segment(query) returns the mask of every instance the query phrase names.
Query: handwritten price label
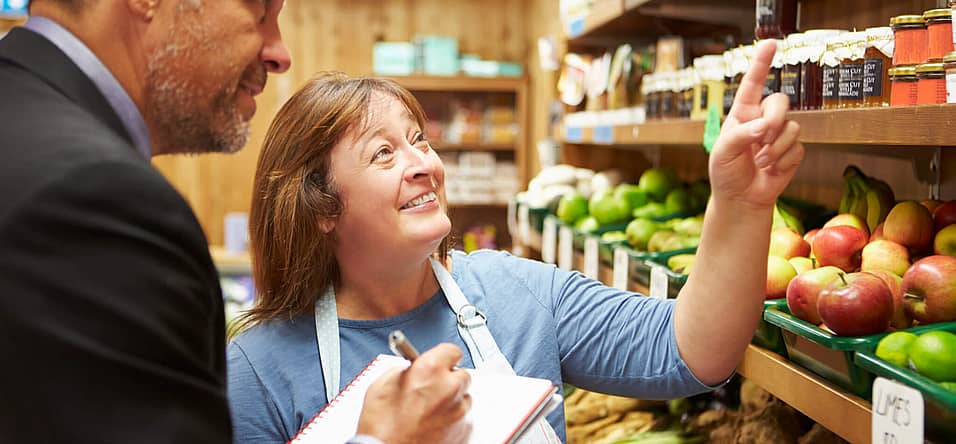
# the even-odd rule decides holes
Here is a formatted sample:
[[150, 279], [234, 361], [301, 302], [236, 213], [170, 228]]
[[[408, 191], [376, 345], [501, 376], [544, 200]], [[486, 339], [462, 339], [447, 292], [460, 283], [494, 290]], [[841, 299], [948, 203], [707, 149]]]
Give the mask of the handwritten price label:
[[614, 255], [612, 277], [612, 286], [621, 290], [627, 290], [629, 275], [629, 257], [627, 251], [619, 246], [614, 249]]
[[873, 384], [872, 405], [872, 431], [871, 439], [873, 444], [889, 444], [922, 443], [924, 431], [924, 401], [921, 393], [917, 390], [888, 379], [877, 377]]
[[561, 226], [559, 230], [559, 242], [558, 265], [561, 269], [570, 270], [573, 268], [573, 232], [571, 228], [567, 226]]
[[543, 222], [542, 243], [542, 262], [554, 264], [556, 261], [557, 227], [555, 219], [547, 215]]

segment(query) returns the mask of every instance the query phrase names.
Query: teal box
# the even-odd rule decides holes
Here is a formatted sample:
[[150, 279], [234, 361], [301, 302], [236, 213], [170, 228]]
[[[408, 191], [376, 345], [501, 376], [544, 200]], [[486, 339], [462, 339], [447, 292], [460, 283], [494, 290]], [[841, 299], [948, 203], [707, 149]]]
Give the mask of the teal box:
[[458, 46], [457, 39], [453, 37], [433, 36], [424, 36], [416, 39], [421, 49], [423, 70], [425, 74], [432, 75], [457, 75], [459, 71]]
[[521, 77], [523, 74], [523, 68], [521, 64], [510, 62], [498, 62], [498, 75], [504, 77]]
[[411, 75], [415, 70], [415, 49], [413, 44], [408, 42], [379, 42], [374, 45], [373, 52], [373, 70], [376, 75]]

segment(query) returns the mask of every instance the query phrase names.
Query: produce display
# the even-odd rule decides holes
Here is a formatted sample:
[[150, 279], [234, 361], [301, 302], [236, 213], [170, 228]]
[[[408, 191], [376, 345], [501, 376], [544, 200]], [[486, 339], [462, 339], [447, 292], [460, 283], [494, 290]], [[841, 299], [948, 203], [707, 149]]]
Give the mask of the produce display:
[[875, 352], [876, 356], [900, 367], [908, 368], [938, 383], [947, 389], [956, 393], [956, 335], [947, 331], [931, 331], [918, 335], [908, 332], [894, 332], [881, 339], [876, 348]]

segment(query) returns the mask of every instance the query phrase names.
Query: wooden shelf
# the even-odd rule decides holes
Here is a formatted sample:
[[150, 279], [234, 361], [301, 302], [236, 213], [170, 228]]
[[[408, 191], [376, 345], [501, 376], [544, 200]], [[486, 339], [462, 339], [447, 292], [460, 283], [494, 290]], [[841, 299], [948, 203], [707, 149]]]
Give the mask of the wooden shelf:
[[[811, 144], [848, 145], [909, 146], [956, 146], [956, 135], [948, 129], [956, 125], [956, 105], [926, 105], [922, 106], [903, 107], [789, 112], [788, 117], [801, 125], [801, 142]], [[570, 129], [558, 126], [555, 137], [563, 143], [606, 145], [701, 145], [703, 138], [704, 122], [682, 119], [650, 121], [639, 125]], [[595, 131], [601, 133], [596, 137]]]
[[432, 144], [438, 152], [447, 151], [492, 151], [513, 152], [517, 142], [513, 143], [450, 143], [439, 141]]
[[[738, 372], [775, 396], [848, 441], [855, 443], [870, 443], [871, 403], [849, 393], [814, 374], [794, 364], [777, 354], [751, 344], [747, 349], [743, 359], [738, 367]], [[599, 268], [599, 279], [609, 286], [612, 281], [612, 268], [602, 263]], [[541, 234], [532, 230], [531, 243], [525, 246], [539, 252], [541, 248]], [[583, 271], [583, 254], [579, 251], [575, 251], [573, 269]], [[648, 289], [631, 280], [627, 287], [631, 291], [648, 294]]]
[[441, 91], [464, 92], [517, 92], [524, 87], [525, 79], [521, 77], [498, 77], [494, 78], [484, 77], [460, 76], [392, 76], [390, 78], [409, 90], [414, 91]]
[[738, 368], [738, 372], [786, 403], [798, 410], [851, 443], [871, 443], [871, 405], [870, 403], [835, 386], [804, 369], [799, 367], [777, 354], [751, 344], [747, 349], [743, 359]]
[[226, 251], [223, 246], [210, 246], [210, 253], [217, 268], [221, 274], [251, 274], [251, 258], [248, 252], [240, 254], [234, 254]]

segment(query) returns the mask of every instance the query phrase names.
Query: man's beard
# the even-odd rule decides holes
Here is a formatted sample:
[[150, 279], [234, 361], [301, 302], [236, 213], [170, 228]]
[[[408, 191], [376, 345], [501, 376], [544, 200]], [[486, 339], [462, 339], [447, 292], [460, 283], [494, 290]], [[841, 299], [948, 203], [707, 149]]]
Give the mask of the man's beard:
[[249, 135], [249, 122], [243, 118], [238, 106], [236, 94], [236, 85], [224, 86], [216, 92], [203, 91], [201, 85], [193, 84], [177, 75], [173, 67], [179, 64], [179, 58], [192, 56], [191, 49], [182, 50], [186, 46], [170, 43], [148, 60], [145, 90], [145, 109], [152, 124], [151, 129], [157, 133], [152, 138], [158, 146], [152, 147], [155, 153], [207, 153], [211, 152], [232, 153], [239, 151], [245, 146]]

